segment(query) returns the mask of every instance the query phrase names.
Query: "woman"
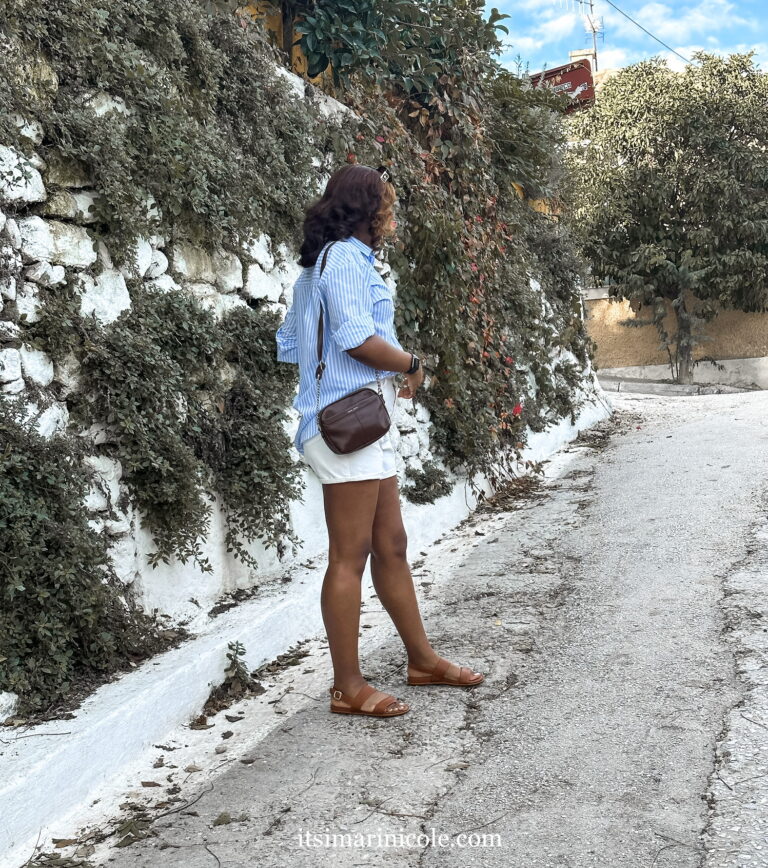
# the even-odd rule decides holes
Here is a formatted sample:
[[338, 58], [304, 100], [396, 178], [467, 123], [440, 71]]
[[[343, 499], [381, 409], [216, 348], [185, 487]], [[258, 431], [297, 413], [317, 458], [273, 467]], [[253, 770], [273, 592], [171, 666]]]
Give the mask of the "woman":
[[[324, 324], [323, 359], [327, 365], [320, 381], [320, 408], [360, 387], [378, 388], [374, 375], [379, 372], [382, 390], [391, 417], [397, 397], [412, 398], [425, 377], [417, 357], [403, 349], [395, 336], [393, 298], [373, 265], [377, 248], [394, 230], [395, 191], [385, 171], [351, 163], [337, 171], [328, 182], [324, 195], [306, 213], [300, 261], [304, 269], [295, 285], [292, 304], [277, 334], [278, 360], [299, 364], [300, 384], [294, 407], [303, 415], [294, 442], [303, 459], [321, 480], [329, 542], [328, 566], [321, 593], [321, 605], [334, 671], [330, 711], [384, 717], [406, 714], [410, 706], [366, 683], [359, 666], [358, 643], [362, 575], [369, 555], [374, 588], [404, 642], [408, 657], [408, 684], [445, 684], [470, 687], [484, 681], [484, 676], [439, 657], [430, 644], [424, 630], [406, 554], [406, 536], [401, 517], [394, 453], [389, 432], [368, 446], [346, 455], [330, 451], [319, 431], [317, 420], [317, 329], [322, 304]], [[405, 374], [405, 384], [398, 392], [394, 376]]]

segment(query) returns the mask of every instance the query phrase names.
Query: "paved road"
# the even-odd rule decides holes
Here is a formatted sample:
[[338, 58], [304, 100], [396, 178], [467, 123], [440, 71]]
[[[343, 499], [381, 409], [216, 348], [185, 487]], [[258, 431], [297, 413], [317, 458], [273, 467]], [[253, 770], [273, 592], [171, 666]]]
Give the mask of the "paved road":
[[479, 512], [415, 563], [430, 633], [441, 653], [486, 671], [486, 682], [474, 691], [405, 687], [402, 654], [373, 598], [364, 606], [365, 674], [412, 704], [411, 713], [389, 721], [332, 716], [327, 713], [328, 654], [320, 642], [302, 662], [276, 677], [269, 693], [250, 702], [270, 703], [281, 719], [267, 739], [247, 747], [247, 719], [210, 730], [213, 746], [223, 728], [233, 729], [229, 763], [203, 786], [186, 783], [175, 794], [191, 807], [152, 822], [150, 838], [96, 856], [115, 868], [182, 866], [503, 866], [507, 868], [680, 868], [767, 865], [768, 793], [768, 679], [764, 675], [768, 602], [762, 583], [768, 539], [764, 496], [768, 477], [768, 393], [680, 398], [618, 396], [616, 417], [574, 448], [562, 473], [525, 497], [510, 497], [494, 511]]

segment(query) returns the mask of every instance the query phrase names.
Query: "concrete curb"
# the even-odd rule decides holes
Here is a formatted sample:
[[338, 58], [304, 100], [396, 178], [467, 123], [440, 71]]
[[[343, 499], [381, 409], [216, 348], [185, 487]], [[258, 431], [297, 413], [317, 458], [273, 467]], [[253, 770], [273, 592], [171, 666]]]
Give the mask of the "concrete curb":
[[680, 384], [627, 378], [603, 377], [598, 376], [600, 384], [604, 391], [611, 392], [634, 393], [656, 395], [696, 395], [729, 394], [755, 391], [747, 388], [720, 384]]
[[[66, 822], [81, 820], [98, 800], [101, 812], [119, 791], [116, 786], [141, 756], [177, 727], [199, 714], [213, 687], [222, 682], [229, 642], [239, 641], [246, 647], [246, 665], [251, 670], [275, 658], [297, 642], [321, 634], [323, 627], [318, 599], [324, 573], [324, 563], [311, 567], [290, 566], [295, 578], [288, 585], [277, 580], [265, 586], [263, 594], [211, 620], [187, 643], [145, 662], [139, 669], [101, 687], [78, 708], [73, 719], [53, 721], [38, 726], [10, 731], [0, 750], [0, 868], [16, 868], [28, 859], [37, 845], [46, 846]], [[461, 521], [477, 504], [460, 481], [450, 494], [431, 505], [403, 504], [412, 557]], [[583, 407], [575, 425], [566, 420], [539, 434], [531, 435], [524, 459], [545, 461], [584, 430], [609, 416], [610, 406], [598, 392]]]

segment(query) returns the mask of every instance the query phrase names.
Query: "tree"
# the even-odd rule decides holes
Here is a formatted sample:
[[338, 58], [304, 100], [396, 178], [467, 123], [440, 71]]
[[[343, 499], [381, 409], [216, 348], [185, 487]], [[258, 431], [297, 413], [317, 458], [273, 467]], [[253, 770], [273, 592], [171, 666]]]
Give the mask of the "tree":
[[[719, 57], [700, 52], [681, 74], [671, 70], [657, 57], [627, 68], [606, 81], [592, 109], [572, 117], [570, 160], [574, 176], [574, 221], [582, 248], [596, 278], [609, 281], [612, 294], [629, 300], [650, 313], [632, 324], [656, 324], [677, 382], [691, 382], [694, 364], [693, 349], [702, 340], [702, 327], [723, 307], [750, 312], [766, 310], [768, 298], [768, 78], [755, 66], [752, 53]], [[672, 310], [676, 329], [668, 333], [663, 322]]]

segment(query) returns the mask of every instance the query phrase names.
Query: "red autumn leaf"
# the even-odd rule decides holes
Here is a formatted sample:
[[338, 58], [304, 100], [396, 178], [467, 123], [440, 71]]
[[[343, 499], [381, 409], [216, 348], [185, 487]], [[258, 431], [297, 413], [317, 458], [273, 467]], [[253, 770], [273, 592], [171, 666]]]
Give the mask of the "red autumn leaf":
[[513, 416], [517, 417], [517, 416], [521, 415], [523, 407], [519, 402], [518, 404], [516, 404], [512, 411]]

